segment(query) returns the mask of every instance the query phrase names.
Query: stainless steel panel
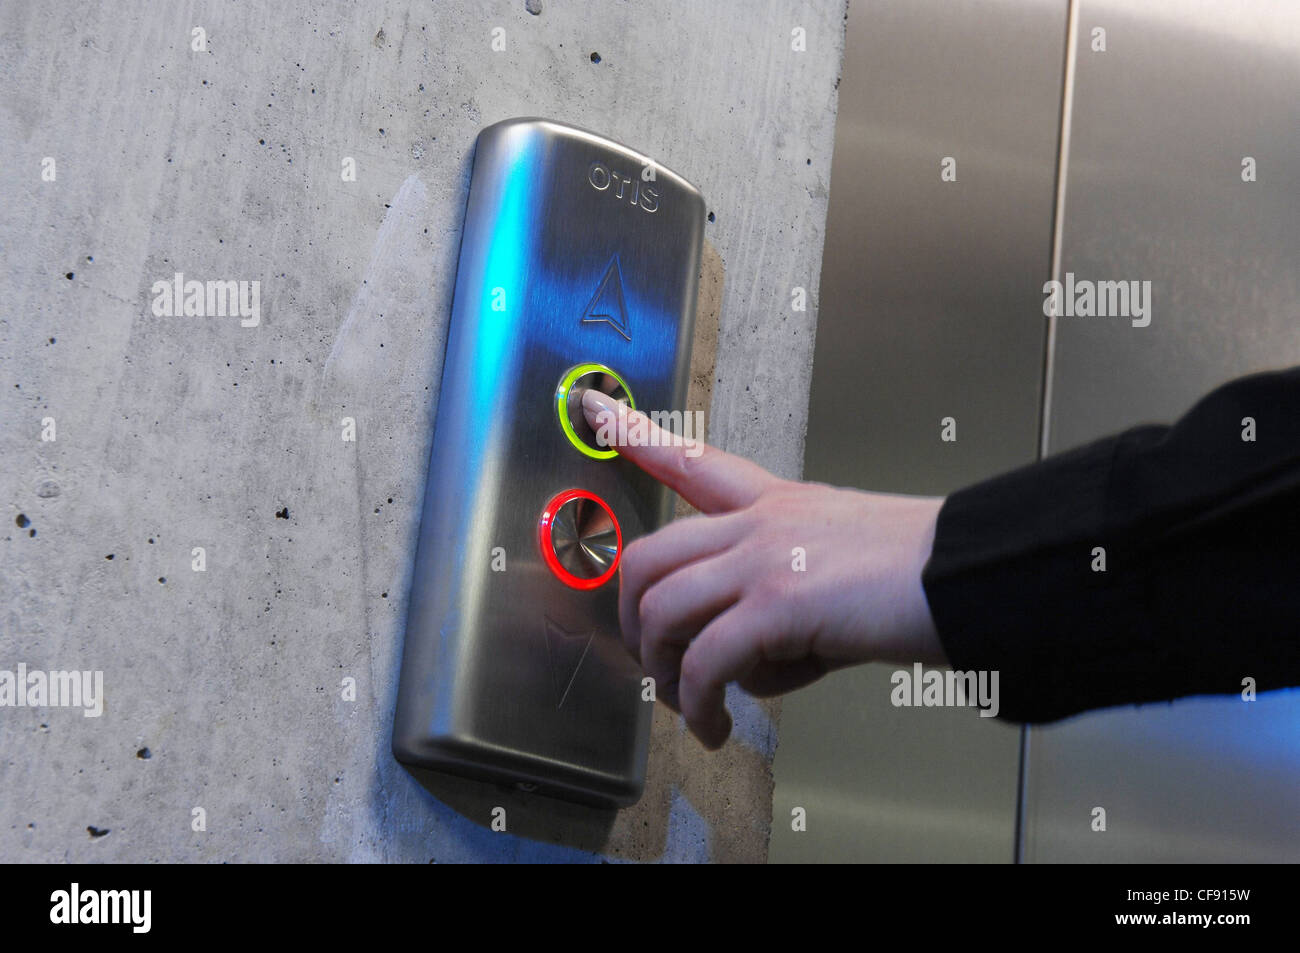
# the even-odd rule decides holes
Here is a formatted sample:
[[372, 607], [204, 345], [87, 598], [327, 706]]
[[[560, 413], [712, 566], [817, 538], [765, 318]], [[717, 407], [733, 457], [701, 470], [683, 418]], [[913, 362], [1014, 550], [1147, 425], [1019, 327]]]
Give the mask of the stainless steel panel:
[[[1300, 247], [1300, 9], [1294, 3], [1151, 0], [1139, 4], [1081, 0], [1060, 268], [1081, 278], [1151, 280], [1153, 305], [1149, 327], [1114, 318], [1058, 317], [1050, 397], [1048, 447], [1053, 453], [1136, 423], [1173, 419], [1214, 386], [1238, 375], [1300, 362], [1297, 265]], [[1300, 861], [1300, 692], [1266, 694], [1252, 704], [1235, 698], [1197, 699], [1092, 714], [1029, 733], [1024, 858], [1039, 861]], [[1091, 830], [1092, 808], [1106, 808], [1107, 831]], [[1256, 159], [1258, 181], [1242, 182], [1242, 161]], [[1106, 29], [1106, 52], [1092, 52], [1094, 27]]]
[[[1067, 6], [1064, 0], [961, 3], [912, 0], [851, 4], [840, 94], [805, 461], [806, 478], [884, 491], [938, 494], [1037, 457], [1044, 341], [1040, 288], [1049, 273]], [[771, 848], [772, 860], [944, 860], [1009, 861], [1013, 858], [1019, 731], [963, 710], [893, 708], [889, 702], [891, 665], [840, 672], [784, 700], [777, 758]], [[940, 442], [940, 420], [950, 415], [957, 419], [958, 441]], [[791, 809], [807, 809], [807, 831], [791, 831]], [[941, 181], [942, 158], [956, 159], [956, 182]]]
[[[641, 674], [618, 640], [616, 580], [588, 592], [565, 585], [547, 566], [539, 546], [539, 520], [548, 501], [570, 487], [588, 490], [609, 503], [628, 541], [665, 523], [671, 512], [670, 492], [621, 459], [592, 459], [570, 443], [562, 428], [556, 388], [568, 369], [587, 361], [609, 366], [626, 380], [638, 407], [669, 410], [683, 407], [705, 215], [703, 197], [685, 180], [641, 154], [582, 130], [543, 120], [513, 120], [484, 129], [477, 143], [412, 590], [393, 739], [394, 755], [407, 764], [528, 785], [548, 793], [595, 802], [630, 803], [642, 788], [652, 703], [641, 700]], [[498, 548], [504, 552], [505, 571], [493, 571]]]

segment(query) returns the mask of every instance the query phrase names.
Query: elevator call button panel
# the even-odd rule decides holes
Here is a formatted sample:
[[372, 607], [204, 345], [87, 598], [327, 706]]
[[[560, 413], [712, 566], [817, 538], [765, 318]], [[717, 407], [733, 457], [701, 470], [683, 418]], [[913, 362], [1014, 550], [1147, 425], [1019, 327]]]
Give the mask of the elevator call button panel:
[[671, 410], [684, 408], [705, 215], [703, 197], [686, 180], [640, 153], [576, 127], [541, 119], [515, 119], [484, 128], [476, 145], [408, 610], [393, 741], [394, 755], [407, 766], [473, 777], [603, 806], [633, 803], [643, 788], [652, 703], [645, 700], [643, 675], [618, 638], [618, 570], [626, 543], [663, 525], [671, 516], [672, 494], [600, 440], [582, 412], [582, 394], [593, 387], [633, 408]]

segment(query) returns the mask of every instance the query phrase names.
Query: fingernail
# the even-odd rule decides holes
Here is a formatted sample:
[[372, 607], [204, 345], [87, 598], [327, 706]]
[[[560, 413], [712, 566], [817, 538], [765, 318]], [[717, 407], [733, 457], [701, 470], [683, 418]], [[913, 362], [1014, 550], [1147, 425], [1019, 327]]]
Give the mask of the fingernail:
[[618, 415], [618, 402], [608, 395], [594, 388], [589, 388], [583, 393], [582, 402], [583, 410], [589, 424], [595, 429], [601, 424], [598, 418], [601, 413], [610, 413]]

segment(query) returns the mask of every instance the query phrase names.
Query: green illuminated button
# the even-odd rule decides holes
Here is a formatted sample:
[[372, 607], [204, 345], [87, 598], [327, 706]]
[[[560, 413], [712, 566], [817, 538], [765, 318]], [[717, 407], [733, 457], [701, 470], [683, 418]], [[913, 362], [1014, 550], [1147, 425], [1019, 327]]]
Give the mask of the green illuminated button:
[[635, 404], [630, 389], [620, 375], [605, 365], [594, 363], [582, 363], [568, 370], [559, 383], [556, 393], [557, 414], [561, 427], [572, 444], [585, 455], [597, 459], [608, 459], [617, 456], [616, 450], [601, 445], [597, 440], [595, 431], [587, 423], [582, 407], [582, 397], [586, 390], [594, 388], [635, 409]]

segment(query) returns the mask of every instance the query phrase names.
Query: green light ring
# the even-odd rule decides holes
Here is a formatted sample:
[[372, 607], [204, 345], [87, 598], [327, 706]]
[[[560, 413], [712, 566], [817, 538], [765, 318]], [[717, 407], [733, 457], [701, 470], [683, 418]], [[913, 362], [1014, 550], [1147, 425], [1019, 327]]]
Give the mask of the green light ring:
[[627, 396], [627, 404], [631, 409], [635, 409], [635, 404], [631, 389], [620, 375], [612, 369], [604, 365], [596, 363], [583, 363], [571, 368], [561, 380], [557, 388], [556, 397], [557, 414], [561, 427], [571, 443], [583, 454], [594, 459], [610, 459], [618, 455], [615, 449], [600, 449], [589, 446], [578, 436], [573, 427], [567, 411], [567, 403], [569, 392], [575, 382], [582, 377], [594, 373], [606, 374], [614, 378]]

